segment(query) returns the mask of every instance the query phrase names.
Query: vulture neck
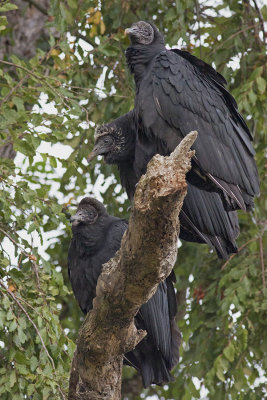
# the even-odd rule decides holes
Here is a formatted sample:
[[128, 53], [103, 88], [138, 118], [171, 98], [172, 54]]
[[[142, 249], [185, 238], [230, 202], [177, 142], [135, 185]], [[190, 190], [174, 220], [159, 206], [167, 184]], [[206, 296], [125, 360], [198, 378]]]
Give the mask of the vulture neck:
[[126, 57], [127, 63], [131, 73], [135, 75], [134, 76], [137, 89], [138, 88], [143, 77], [150, 63], [154, 58], [156, 56], [162, 51], [166, 50], [164, 44], [163, 38], [157, 38], [159, 39], [149, 45], [133, 44], [126, 50]]
[[79, 256], [91, 255], [97, 252], [101, 246], [104, 240], [104, 236], [103, 233], [105, 226], [108, 226], [108, 222], [109, 216], [105, 215], [103, 216], [99, 216], [97, 222], [93, 225], [83, 225], [75, 232], [73, 232], [73, 239], [76, 250]]
[[73, 240], [76, 251], [78, 256], [80, 257], [89, 256], [94, 253], [98, 250], [99, 244], [86, 233], [81, 231], [82, 232], [77, 233], [73, 236]]

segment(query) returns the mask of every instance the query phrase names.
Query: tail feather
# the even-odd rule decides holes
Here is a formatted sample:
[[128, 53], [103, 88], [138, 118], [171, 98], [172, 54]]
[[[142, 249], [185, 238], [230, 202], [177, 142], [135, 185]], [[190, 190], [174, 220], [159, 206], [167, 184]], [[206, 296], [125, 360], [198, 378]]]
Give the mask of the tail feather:
[[175, 281], [175, 275], [173, 271], [165, 281], [160, 283], [154, 295], [149, 299], [147, 303], [143, 304], [135, 318], [135, 324], [138, 329], [143, 329], [147, 331], [147, 335], [132, 351], [125, 354], [125, 363], [135, 367], [141, 373], [143, 381], [144, 387], [154, 384], [162, 385], [173, 380], [170, 371], [179, 362], [179, 348], [181, 341], [181, 335], [175, 321], [175, 317], [177, 309], [175, 292], [173, 284]]
[[178, 364], [180, 356], [180, 352], [179, 349], [181, 344], [182, 338], [181, 333], [177, 325], [175, 318], [173, 318], [170, 323], [171, 325], [172, 338], [171, 342], [172, 354], [172, 358], [170, 368], [171, 369]]
[[226, 211], [223, 203], [219, 194], [215, 192], [210, 192], [200, 189], [189, 183], [187, 196], [185, 198], [182, 210], [180, 214], [181, 230], [180, 237], [185, 240], [202, 243], [206, 243], [214, 248], [220, 258], [226, 258], [231, 254], [237, 252], [237, 246], [235, 240], [239, 233], [239, 226], [236, 211]]
[[125, 363], [129, 365], [133, 366], [141, 373], [143, 384], [145, 388], [152, 384], [161, 385], [173, 381], [173, 378], [170, 373], [168, 369], [160, 351], [152, 347], [148, 341], [145, 338], [134, 350], [130, 352], [125, 354]]

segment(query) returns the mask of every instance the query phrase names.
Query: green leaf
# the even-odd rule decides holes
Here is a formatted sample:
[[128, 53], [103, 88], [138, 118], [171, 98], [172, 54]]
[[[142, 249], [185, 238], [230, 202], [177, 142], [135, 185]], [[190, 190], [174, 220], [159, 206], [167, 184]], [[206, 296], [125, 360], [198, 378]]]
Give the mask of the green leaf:
[[225, 377], [223, 373], [223, 369], [219, 368], [216, 369], [216, 374], [220, 381], [224, 382], [225, 381]]
[[4, 4], [4, 5], [0, 7], [0, 12], [5, 12], [18, 9], [18, 6], [12, 3], [8, 3]]
[[67, 0], [67, 2], [70, 8], [75, 9], [77, 9], [77, 0]]
[[33, 147], [27, 142], [23, 140], [19, 141], [18, 143], [18, 141], [14, 143], [14, 148], [16, 151], [20, 151], [23, 154], [27, 156], [31, 156], [34, 155], [35, 152]]
[[261, 12], [265, 21], [267, 21], [267, 6], [265, 5], [261, 8]]
[[28, 362], [27, 358], [26, 358], [25, 354], [20, 351], [16, 351], [14, 358], [17, 363], [22, 364], [27, 364]]
[[51, 167], [56, 168], [57, 168], [57, 161], [55, 157], [51, 156], [49, 158]]
[[255, 105], [257, 100], [257, 95], [252, 91], [250, 91], [248, 95], [251, 103], [253, 105]]
[[235, 361], [234, 360], [235, 354], [235, 350], [234, 346], [232, 342], [231, 341], [225, 349], [224, 349], [223, 353], [226, 358], [231, 362]]
[[215, 363], [214, 364], [217, 377], [223, 382], [224, 382], [226, 378], [225, 378], [224, 374], [228, 369], [228, 361], [224, 358], [221, 356], [219, 356], [215, 361]]
[[34, 372], [39, 364], [39, 363], [38, 359], [34, 356], [32, 356], [30, 360], [30, 367], [32, 372]]
[[98, 47], [98, 51], [102, 53], [107, 56], [116, 56], [118, 54], [119, 50], [118, 48], [108, 43], [101, 45]]
[[28, 234], [32, 233], [32, 232], [38, 228], [40, 226], [35, 222], [34, 222], [31, 224], [30, 225], [27, 231], [28, 231]]
[[34, 394], [35, 389], [35, 385], [33, 384], [28, 384], [27, 387], [27, 392], [28, 396], [32, 396], [33, 392]]
[[66, 8], [62, 2], [60, 2], [60, 8], [62, 16], [67, 22], [68, 24], [72, 24], [73, 22], [74, 17], [72, 13]]
[[262, 94], [264, 94], [266, 89], [266, 81], [260, 76], [256, 78], [256, 80], [259, 92]]
[[12, 311], [10, 310], [9, 310], [6, 316], [7, 321], [13, 320], [15, 316], [14, 315]]
[[9, 332], [13, 332], [17, 327], [17, 323], [16, 320], [13, 320], [11, 324], [10, 324], [8, 328]]
[[0, 31], [3, 30], [5, 30], [7, 25], [8, 25], [7, 17], [5, 16], [0, 16]]
[[10, 388], [12, 388], [16, 382], [17, 380], [16, 374], [15, 370], [13, 370], [10, 375], [9, 380], [10, 384]]
[[6, 312], [2, 310], [0, 310], [0, 328], [3, 329], [5, 320], [6, 320]]
[[27, 337], [21, 328], [22, 327], [18, 327], [18, 334], [19, 340], [21, 344], [25, 343], [25, 342], [27, 339]]

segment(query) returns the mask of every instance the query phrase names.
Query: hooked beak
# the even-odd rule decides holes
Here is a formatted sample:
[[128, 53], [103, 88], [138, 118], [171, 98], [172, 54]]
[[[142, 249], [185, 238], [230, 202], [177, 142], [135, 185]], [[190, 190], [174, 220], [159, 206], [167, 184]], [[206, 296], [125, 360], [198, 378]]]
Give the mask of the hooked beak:
[[130, 28], [125, 29], [124, 34], [127, 35], [133, 34], [133, 33], [137, 31], [138, 30], [134, 27], [130, 27]]
[[98, 155], [96, 151], [93, 149], [93, 151], [89, 154], [87, 158], [87, 162], [89, 163]]
[[107, 144], [100, 140], [94, 147], [92, 151], [89, 155], [88, 154], [87, 160], [89, 164], [96, 156], [100, 155], [104, 155], [109, 152], [111, 151], [111, 143], [107, 143]]
[[82, 212], [80, 211], [77, 212], [77, 213], [72, 216], [71, 215], [70, 221], [73, 227], [78, 226], [80, 222], [82, 222], [84, 220], [84, 216]]
[[72, 225], [72, 227], [78, 226], [80, 221], [80, 219], [75, 215], [71, 217], [70, 220], [70, 221]]
[[95, 145], [91, 153], [89, 154], [87, 158], [87, 162], [89, 163], [97, 156], [103, 154], [103, 148], [101, 146]]

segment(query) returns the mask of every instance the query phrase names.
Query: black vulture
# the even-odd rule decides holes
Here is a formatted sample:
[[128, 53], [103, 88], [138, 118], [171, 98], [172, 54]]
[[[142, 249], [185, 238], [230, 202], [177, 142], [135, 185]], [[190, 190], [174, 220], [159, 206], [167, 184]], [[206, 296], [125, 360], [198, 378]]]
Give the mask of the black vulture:
[[[102, 269], [102, 265], [112, 258], [120, 247], [122, 237], [127, 227], [127, 221], [108, 214], [103, 204], [92, 198], [86, 197], [80, 203], [76, 214], [71, 219], [73, 236], [70, 244], [68, 256], [68, 272], [73, 291], [82, 311], [86, 313], [92, 309], [96, 290], [97, 281]], [[141, 307], [135, 318], [135, 322], [138, 329], [143, 329], [147, 331], [147, 335], [136, 347], [133, 351], [125, 354], [124, 362], [136, 368], [141, 373], [144, 387], [148, 386], [153, 383], [160, 384], [173, 380], [170, 371], [177, 364], [179, 357], [180, 333], [175, 322], [176, 306], [176, 298], [173, 283], [175, 277], [173, 272], [164, 282], [160, 283], [156, 292], [150, 300]]]
[[170, 50], [165, 49], [163, 37], [154, 24], [141, 21], [126, 30], [132, 42], [126, 52], [126, 57], [129, 68], [134, 75], [136, 86], [135, 106], [133, 110], [108, 124], [101, 127], [96, 131], [96, 141], [94, 149], [89, 159], [98, 154], [104, 155], [106, 162], [118, 164], [121, 180], [131, 200], [134, 194], [136, 184], [145, 170], [148, 162], [154, 154], [169, 155], [187, 133], [193, 130], [198, 130], [198, 137], [193, 147], [196, 151], [192, 164], [192, 169], [187, 175], [188, 191], [180, 217], [181, 221], [181, 239], [209, 244], [215, 247], [219, 257], [225, 258], [230, 254], [237, 251], [235, 240], [239, 232], [237, 209], [249, 210], [253, 209], [253, 197], [259, 193], [259, 183], [253, 148], [251, 143], [252, 137], [244, 120], [238, 111], [236, 101], [225, 88], [226, 80], [209, 65], [187, 52], [176, 49]]
[[[239, 233], [239, 228], [237, 216], [235, 211], [225, 211], [222, 201], [219, 194], [215, 192], [201, 190], [188, 182], [188, 191], [180, 215], [180, 238], [187, 241], [191, 241], [201, 243], [206, 243], [215, 248], [219, 257], [226, 258], [230, 254], [237, 251], [235, 240]], [[136, 186], [142, 174], [146, 172], [146, 165], [153, 156], [156, 150], [154, 146], [144, 146], [136, 139], [135, 131], [132, 125], [133, 111], [123, 116], [108, 124], [98, 127], [95, 135], [96, 143], [89, 159], [91, 159], [97, 154], [103, 154], [106, 163], [117, 165], [120, 173], [121, 183], [126, 190], [128, 196], [132, 201]]]

